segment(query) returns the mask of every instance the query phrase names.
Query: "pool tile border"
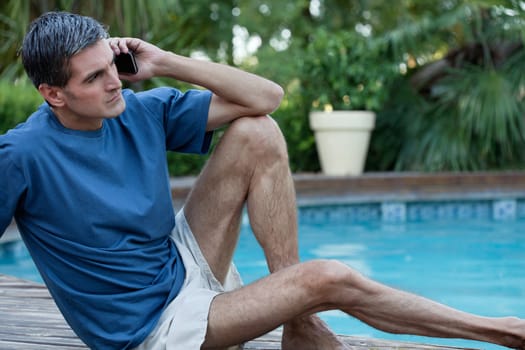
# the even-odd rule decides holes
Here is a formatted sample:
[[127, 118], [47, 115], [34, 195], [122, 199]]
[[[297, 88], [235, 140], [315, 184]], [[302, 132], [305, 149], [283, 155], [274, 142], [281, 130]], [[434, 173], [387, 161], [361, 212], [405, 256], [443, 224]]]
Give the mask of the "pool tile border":
[[384, 202], [340, 204], [326, 205], [328, 204], [301, 206], [298, 210], [300, 222], [321, 222], [332, 221], [346, 223], [371, 221], [379, 221], [393, 223], [452, 220], [460, 222], [462, 220], [489, 219], [498, 221], [525, 220], [525, 199], [497, 199], [493, 200], [467, 200], [419, 202]]
[[333, 177], [314, 174], [298, 174], [294, 175], [301, 220], [309, 220], [312, 207], [329, 212], [315, 215], [327, 218], [345, 216], [341, 213], [346, 213], [346, 221], [362, 221], [362, 218], [373, 218], [386, 222], [396, 222], [442, 220], [490, 219], [502, 221], [507, 220], [525, 219], [525, 171], [509, 171], [507, 172], [443, 173], [368, 173], [355, 177]]

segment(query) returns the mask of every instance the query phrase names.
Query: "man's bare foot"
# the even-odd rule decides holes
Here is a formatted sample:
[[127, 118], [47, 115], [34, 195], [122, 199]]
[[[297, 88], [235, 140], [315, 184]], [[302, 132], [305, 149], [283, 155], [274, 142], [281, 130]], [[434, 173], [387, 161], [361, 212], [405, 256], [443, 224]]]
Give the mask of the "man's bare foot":
[[350, 346], [343, 343], [337, 337], [319, 317], [315, 315], [311, 315], [296, 319], [284, 325], [282, 339], [282, 350], [294, 350], [298, 349], [305, 350], [317, 350], [321, 349], [326, 350], [348, 350], [352, 349]]

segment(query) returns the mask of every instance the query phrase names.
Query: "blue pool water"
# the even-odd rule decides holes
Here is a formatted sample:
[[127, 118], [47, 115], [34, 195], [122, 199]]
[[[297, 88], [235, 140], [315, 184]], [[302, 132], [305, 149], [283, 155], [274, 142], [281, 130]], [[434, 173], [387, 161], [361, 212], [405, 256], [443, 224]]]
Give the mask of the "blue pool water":
[[[520, 218], [502, 221], [481, 217], [459, 220], [421, 220], [397, 222], [386, 222], [382, 220], [349, 220], [345, 218], [328, 218], [318, 215], [313, 217], [300, 218], [300, 245], [301, 259], [328, 258], [338, 259], [355, 268], [369, 277], [394, 287], [419, 294], [462, 310], [489, 316], [499, 316], [514, 315], [525, 318], [525, 220]], [[500, 347], [471, 341], [419, 337], [387, 334], [376, 330], [340, 312], [333, 311], [320, 314], [337, 333], [387, 339], [489, 349], [504, 349]], [[267, 272], [264, 256], [246, 222], [242, 228], [241, 237], [235, 260], [246, 283], [264, 276]], [[18, 242], [0, 245], [0, 273], [41, 281], [22, 243]]]

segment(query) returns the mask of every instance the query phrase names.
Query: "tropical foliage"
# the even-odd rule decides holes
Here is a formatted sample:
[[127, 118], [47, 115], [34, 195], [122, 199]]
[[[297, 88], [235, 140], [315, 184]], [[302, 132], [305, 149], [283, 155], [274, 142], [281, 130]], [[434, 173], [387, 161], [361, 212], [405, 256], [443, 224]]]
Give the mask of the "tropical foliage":
[[[524, 92], [525, 54], [523, 48], [524, 20], [521, 2], [507, 2], [507, 7], [492, 5], [486, 2], [465, 3], [451, 11], [436, 17], [432, 20], [424, 19], [386, 34], [384, 38], [401, 47], [400, 52], [413, 52], [414, 60], [421, 60], [421, 65], [409, 72], [408, 79], [401, 79], [390, 94], [390, 102], [385, 105], [379, 118], [369, 165], [379, 169], [416, 170], [436, 171], [443, 170], [466, 170], [523, 169], [525, 159]], [[432, 57], [417, 49], [407, 38], [433, 39], [442, 45], [447, 42], [446, 51], [435, 50]]]

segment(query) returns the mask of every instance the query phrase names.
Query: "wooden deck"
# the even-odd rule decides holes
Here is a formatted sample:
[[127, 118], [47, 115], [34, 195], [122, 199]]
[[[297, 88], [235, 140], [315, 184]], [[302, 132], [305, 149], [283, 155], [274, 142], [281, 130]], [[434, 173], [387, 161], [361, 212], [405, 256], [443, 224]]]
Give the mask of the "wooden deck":
[[[50, 294], [44, 285], [0, 274], [0, 350], [75, 350], [87, 348], [68, 326], [52, 300]], [[366, 338], [344, 336], [345, 341], [353, 346], [354, 350], [376, 349], [374, 350], [389, 349], [417, 350], [432, 349], [439, 349], [444, 350], [456, 348], [401, 342], [395, 342]], [[274, 332], [245, 344], [245, 350], [273, 350], [280, 349], [279, 334]]]

